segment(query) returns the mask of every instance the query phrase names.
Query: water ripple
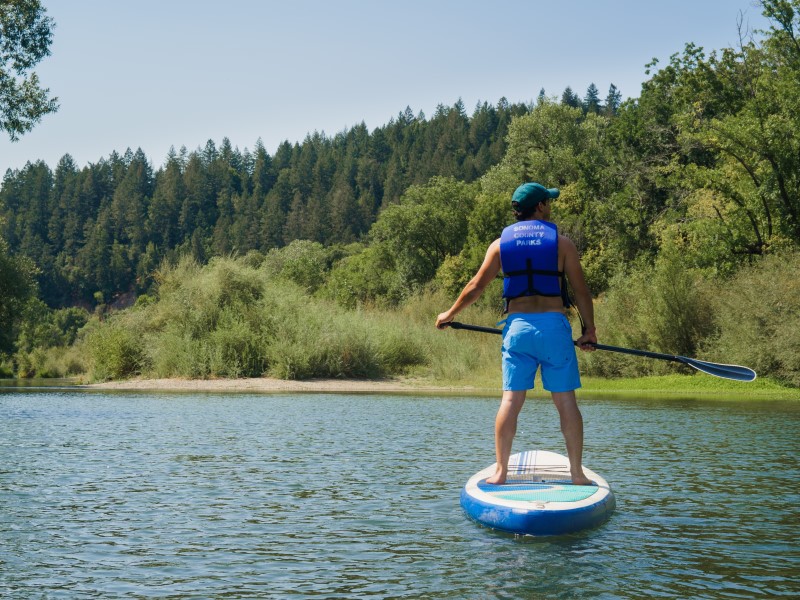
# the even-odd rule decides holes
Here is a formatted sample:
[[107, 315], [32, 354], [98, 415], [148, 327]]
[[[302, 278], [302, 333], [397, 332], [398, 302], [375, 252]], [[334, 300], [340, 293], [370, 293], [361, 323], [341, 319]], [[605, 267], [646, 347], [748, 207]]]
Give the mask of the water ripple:
[[[5, 598], [184, 598], [188, 597], [285, 598], [744, 598], [799, 595], [797, 460], [800, 407], [790, 404], [757, 405], [648, 400], [584, 402], [587, 464], [610, 479], [618, 499], [617, 513], [601, 528], [558, 538], [527, 538], [490, 531], [466, 520], [457, 503], [461, 486], [472, 473], [492, 461], [492, 423], [497, 401], [483, 399], [304, 395], [271, 396], [221, 395], [171, 396], [17, 392], [0, 394], [0, 594]], [[544, 401], [531, 401], [522, 416], [517, 446], [563, 450], [553, 407]]]

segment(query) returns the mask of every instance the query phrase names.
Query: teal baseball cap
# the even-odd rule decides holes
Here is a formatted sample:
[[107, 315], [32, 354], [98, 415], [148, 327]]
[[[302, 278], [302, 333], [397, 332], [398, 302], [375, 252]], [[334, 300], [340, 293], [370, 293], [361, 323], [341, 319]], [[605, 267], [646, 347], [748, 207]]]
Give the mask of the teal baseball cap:
[[518, 203], [520, 208], [525, 209], [535, 208], [541, 202], [545, 202], [548, 200], [558, 198], [560, 193], [558, 189], [554, 188], [546, 188], [539, 183], [531, 182], [520, 185], [515, 191], [512, 196], [511, 203]]

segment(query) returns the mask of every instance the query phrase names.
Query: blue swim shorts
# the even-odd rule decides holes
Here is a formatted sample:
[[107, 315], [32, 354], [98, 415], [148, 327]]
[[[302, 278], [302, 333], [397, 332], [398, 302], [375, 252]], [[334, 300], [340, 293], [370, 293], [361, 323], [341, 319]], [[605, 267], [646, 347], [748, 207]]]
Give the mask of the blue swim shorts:
[[536, 372], [541, 364], [543, 388], [550, 392], [567, 392], [581, 387], [580, 377], [575, 347], [573, 343], [571, 326], [565, 315], [555, 312], [547, 313], [514, 313], [508, 316], [503, 331], [502, 360], [503, 391], [515, 391], [533, 389]]

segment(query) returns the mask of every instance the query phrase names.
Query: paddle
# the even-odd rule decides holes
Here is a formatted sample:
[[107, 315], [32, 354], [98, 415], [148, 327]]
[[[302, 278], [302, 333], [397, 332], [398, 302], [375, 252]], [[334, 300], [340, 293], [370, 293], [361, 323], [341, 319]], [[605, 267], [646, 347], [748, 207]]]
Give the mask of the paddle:
[[[755, 380], [757, 372], [744, 366], [713, 363], [676, 355], [672, 355], [599, 344], [589, 344], [597, 349], [663, 360], [678, 362], [685, 364], [701, 372], [718, 377], [739, 381], [747, 382]], [[503, 334], [501, 329], [471, 325], [453, 321], [444, 325], [454, 328], [486, 333]]]

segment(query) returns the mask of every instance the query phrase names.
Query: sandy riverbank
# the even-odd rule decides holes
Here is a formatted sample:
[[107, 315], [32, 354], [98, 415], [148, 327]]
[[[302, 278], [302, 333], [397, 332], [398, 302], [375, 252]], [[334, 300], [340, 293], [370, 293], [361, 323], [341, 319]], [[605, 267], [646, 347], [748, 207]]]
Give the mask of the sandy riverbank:
[[409, 380], [354, 380], [322, 379], [298, 381], [269, 378], [243, 378], [241, 379], [152, 379], [117, 381], [86, 385], [87, 388], [126, 391], [140, 391], [235, 392], [278, 392], [341, 393], [380, 393], [403, 392], [407, 393], [422, 392], [432, 393], [499, 394], [499, 390], [484, 389], [469, 386], [459, 387], [433, 386], [421, 381]]
[[[221, 392], [275, 393], [286, 392], [315, 393], [404, 394], [486, 396], [499, 398], [502, 392], [499, 387], [460, 385], [433, 385], [430, 380], [407, 378], [378, 380], [322, 379], [297, 381], [267, 378], [219, 379], [171, 379], [139, 379], [80, 385], [86, 389], [126, 391], [183, 392]], [[653, 396], [660, 397], [714, 397], [722, 399], [779, 399], [800, 400], [800, 393], [797, 389], [784, 387], [770, 381], [761, 379], [754, 383], [731, 382], [714, 378], [685, 375], [672, 375], [630, 379], [620, 379], [608, 380], [588, 377], [584, 378], [584, 387], [579, 390], [579, 398], [596, 397], [602, 395], [637, 397]], [[537, 384], [536, 391], [529, 392], [529, 396], [550, 396]]]

